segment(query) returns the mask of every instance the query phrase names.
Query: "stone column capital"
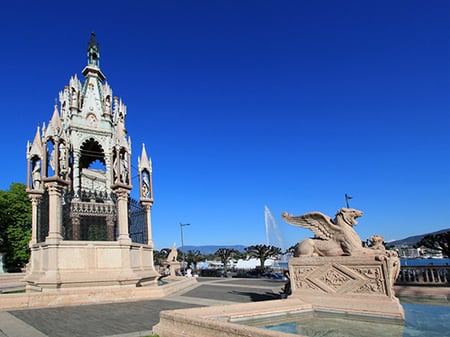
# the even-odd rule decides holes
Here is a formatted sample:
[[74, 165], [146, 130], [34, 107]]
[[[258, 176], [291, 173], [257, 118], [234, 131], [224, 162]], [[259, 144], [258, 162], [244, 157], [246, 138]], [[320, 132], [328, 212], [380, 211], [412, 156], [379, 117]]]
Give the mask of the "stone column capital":
[[51, 193], [61, 193], [62, 189], [68, 185], [68, 182], [58, 177], [52, 177], [50, 178], [44, 178], [43, 180], [45, 187], [47, 187], [49, 191], [49, 195]]
[[39, 203], [42, 198], [44, 191], [43, 189], [27, 189], [26, 192], [28, 195], [32, 203]]
[[151, 210], [153, 205], [153, 201], [149, 199], [141, 199], [140, 202], [143, 208], [144, 206], [145, 210]]
[[123, 193], [125, 192], [129, 194], [132, 188], [132, 185], [126, 184], [119, 182], [117, 182], [111, 186], [111, 188], [116, 194]]

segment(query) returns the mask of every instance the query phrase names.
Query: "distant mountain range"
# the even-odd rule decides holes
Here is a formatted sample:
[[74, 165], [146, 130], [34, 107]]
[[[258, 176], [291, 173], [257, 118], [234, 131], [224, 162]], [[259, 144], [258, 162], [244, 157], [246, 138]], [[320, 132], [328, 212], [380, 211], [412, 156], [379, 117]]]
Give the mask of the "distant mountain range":
[[[200, 251], [200, 253], [205, 255], [210, 254], [214, 254], [218, 249], [223, 248], [235, 249], [239, 251], [243, 252], [244, 250], [247, 246], [241, 245], [206, 245], [198, 246], [186, 245], [182, 248], [184, 252], [188, 252], [189, 250], [196, 251], [196, 250]], [[181, 246], [179, 249], [181, 250]]]
[[428, 233], [420, 235], [412, 236], [408, 237], [404, 239], [397, 240], [388, 242], [387, 244], [391, 246], [401, 246], [403, 245], [412, 246], [418, 242], [424, 237], [431, 234], [434, 235], [443, 233], [448, 232], [450, 231], [450, 227], [446, 229], [441, 230], [434, 232]]

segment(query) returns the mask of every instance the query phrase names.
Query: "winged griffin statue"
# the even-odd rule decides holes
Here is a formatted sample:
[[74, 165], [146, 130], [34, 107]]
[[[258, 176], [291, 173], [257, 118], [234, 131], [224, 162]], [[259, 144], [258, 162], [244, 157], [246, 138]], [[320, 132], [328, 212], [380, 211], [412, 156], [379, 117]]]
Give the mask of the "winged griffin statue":
[[361, 239], [352, 226], [359, 224], [356, 219], [362, 216], [364, 212], [351, 208], [341, 208], [337, 213], [334, 220], [320, 212], [315, 212], [309, 213], [299, 216], [294, 216], [285, 212], [282, 215], [284, 221], [292, 225], [312, 230], [315, 234], [314, 238], [308, 238], [300, 242], [297, 246], [294, 256], [332, 256], [349, 255], [374, 254], [375, 250], [363, 247]]

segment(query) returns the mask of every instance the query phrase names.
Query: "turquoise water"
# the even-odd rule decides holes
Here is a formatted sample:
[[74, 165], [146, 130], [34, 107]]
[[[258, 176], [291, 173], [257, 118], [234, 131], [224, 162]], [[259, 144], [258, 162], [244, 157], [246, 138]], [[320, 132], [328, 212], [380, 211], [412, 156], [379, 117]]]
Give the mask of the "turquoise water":
[[334, 315], [318, 313], [313, 313], [304, 315], [300, 315], [291, 321], [281, 323], [258, 326], [265, 329], [314, 337], [372, 337], [376, 336], [389, 337], [450, 337], [450, 305], [438, 305], [407, 303], [402, 303], [405, 313], [405, 323], [397, 323], [383, 319], [359, 318], [355, 316], [343, 315]]
[[406, 319], [405, 325], [402, 337], [413, 337], [418, 336], [437, 337], [450, 336], [450, 305], [442, 306], [422, 304], [418, 304], [402, 303], [403, 307], [405, 311]]

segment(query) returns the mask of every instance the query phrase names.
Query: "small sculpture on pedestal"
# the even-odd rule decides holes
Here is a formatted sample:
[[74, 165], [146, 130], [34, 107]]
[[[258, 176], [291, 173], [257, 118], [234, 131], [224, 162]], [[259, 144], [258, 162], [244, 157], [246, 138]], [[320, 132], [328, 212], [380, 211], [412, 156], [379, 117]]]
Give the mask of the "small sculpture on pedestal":
[[168, 255], [166, 260], [164, 264], [170, 271], [170, 276], [175, 278], [177, 270], [180, 270], [180, 262], [177, 261], [178, 253], [178, 251], [176, 245], [174, 244], [169, 254]]

